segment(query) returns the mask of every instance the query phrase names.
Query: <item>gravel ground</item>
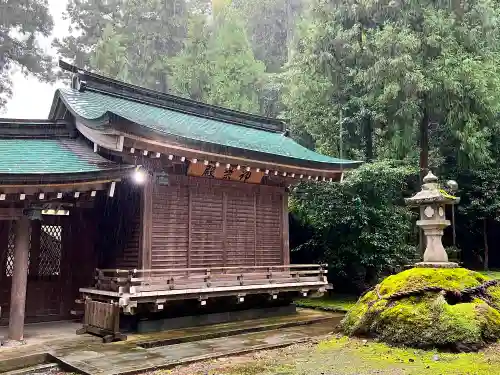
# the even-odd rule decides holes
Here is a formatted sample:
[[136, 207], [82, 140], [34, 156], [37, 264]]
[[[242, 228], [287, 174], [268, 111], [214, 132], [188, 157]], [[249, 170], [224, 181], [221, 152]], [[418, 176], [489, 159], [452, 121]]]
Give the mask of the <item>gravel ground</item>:
[[[283, 348], [200, 362], [167, 370], [148, 372], [140, 375], [498, 375], [500, 366], [500, 342], [479, 353], [464, 353], [456, 354], [391, 347], [381, 343], [359, 339], [352, 339], [339, 335], [330, 335], [305, 344], [299, 344]], [[70, 375], [56, 368], [44, 371], [32, 372], [29, 375]]]
[[73, 375], [73, 373], [68, 372], [64, 371], [57, 367], [50, 367], [50, 368], [31, 371], [25, 373], [25, 375]]
[[325, 375], [498, 375], [500, 364], [500, 344], [493, 345], [486, 350], [479, 353], [465, 353], [455, 354], [390, 347], [384, 344], [358, 339], [351, 339], [341, 336], [331, 336], [324, 340], [240, 356], [225, 358], [197, 363], [168, 370], [150, 372], [144, 375]]

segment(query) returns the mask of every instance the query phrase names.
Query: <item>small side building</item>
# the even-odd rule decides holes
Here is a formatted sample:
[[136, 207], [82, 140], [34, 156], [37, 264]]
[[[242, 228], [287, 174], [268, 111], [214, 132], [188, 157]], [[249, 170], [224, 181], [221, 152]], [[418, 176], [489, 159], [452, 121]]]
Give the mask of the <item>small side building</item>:
[[48, 121], [0, 120], [0, 288], [1, 322], [10, 324], [9, 339], [21, 341], [23, 322], [67, 319], [78, 297], [84, 303], [86, 331], [118, 334], [120, 316], [148, 316], [193, 305], [206, 306], [217, 300], [224, 300], [224, 306], [241, 303], [252, 296], [274, 299], [325, 290], [326, 270], [319, 265], [290, 265], [288, 222], [288, 187], [302, 179], [327, 182], [339, 180], [344, 170], [357, 166], [357, 162], [328, 157], [302, 147], [290, 138], [284, 122], [209, 105], [123, 83], [62, 63], [61, 68], [74, 72], [71, 87], [56, 91]]

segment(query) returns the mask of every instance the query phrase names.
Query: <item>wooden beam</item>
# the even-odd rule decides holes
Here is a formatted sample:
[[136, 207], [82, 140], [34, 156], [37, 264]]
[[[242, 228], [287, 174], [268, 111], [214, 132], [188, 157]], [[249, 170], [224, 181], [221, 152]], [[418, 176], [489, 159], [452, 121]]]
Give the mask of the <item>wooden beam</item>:
[[[181, 161], [188, 159], [205, 160], [217, 160], [221, 163], [226, 163], [238, 165], [249, 165], [255, 168], [276, 170], [282, 172], [310, 175], [314, 176], [319, 175], [328, 177], [332, 177], [342, 171], [340, 167], [330, 166], [329, 169], [325, 169], [314, 167], [292, 165], [284, 163], [278, 163], [270, 161], [265, 161], [230, 155], [224, 155], [212, 152], [198, 150], [166, 142], [161, 142], [130, 134], [126, 134], [125, 144], [130, 147], [143, 148], [148, 148], [148, 150], [165, 154], [173, 154], [182, 156]], [[351, 166], [354, 168], [357, 166]]]
[[120, 179], [106, 179], [104, 180], [88, 181], [68, 183], [44, 184], [33, 184], [29, 185], [15, 184], [10, 184], [0, 185], [4, 194], [24, 194], [24, 198], [28, 195], [33, 195], [42, 192], [46, 193], [53, 192], [68, 192], [77, 190], [81, 192], [92, 190], [106, 190], [106, 184], [116, 181], [120, 181]]
[[0, 207], [0, 220], [15, 220], [19, 219], [22, 215], [23, 213], [23, 209], [21, 208], [7, 207]]
[[152, 228], [152, 214], [153, 188], [154, 182], [151, 176], [148, 174], [141, 193], [141, 256], [141, 265], [142, 269], [151, 269], [151, 258]]
[[16, 223], [15, 230], [16, 235], [15, 238], [14, 263], [11, 292], [11, 299], [9, 320], [8, 339], [15, 341], [22, 341], [24, 338], [24, 327], [28, 269], [30, 238], [30, 221], [26, 216], [22, 216]]
[[114, 181], [112, 182], [111, 183], [109, 188], [108, 195], [110, 197], [114, 197], [116, 186], [116, 182]]
[[290, 259], [289, 236], [289, 227], [288, 204], [288, 193], [284, 192], [282, 196], [282, 238], [283, 264], [288, 266], [290, 263]]
[[106, 134], [97, 130], [92, 129], [82, 124], [81, 122], [77, 121], [76, 123], [76, 127], [78, 130], [85, 138], [94, 143], [94, 152], [97, 152], [96, 146], [100, 146], [106, 149], [123, 152], [124, 138], [122, 135]]

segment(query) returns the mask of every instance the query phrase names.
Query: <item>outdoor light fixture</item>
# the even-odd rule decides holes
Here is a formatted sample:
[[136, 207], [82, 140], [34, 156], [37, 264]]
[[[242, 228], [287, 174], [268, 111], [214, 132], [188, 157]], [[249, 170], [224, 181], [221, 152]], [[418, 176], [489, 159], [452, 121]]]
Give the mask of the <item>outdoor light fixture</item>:
[[458, 184], [457, 182], [453, 180], [450, 180], [446, 182], [446, 186], [450, 189], [451, 192], [456, 192], [458, 189]]
[[138, 166], [134, 169], [133, 178], [136, 184], [143, 184], [146, 180], [146, 172], [139, 166]]
[[69, 210], [61, 209], [49, 209], [45, 210], [42, 210], [41, 213], [42, 215], [55, 216], [69, 216]]

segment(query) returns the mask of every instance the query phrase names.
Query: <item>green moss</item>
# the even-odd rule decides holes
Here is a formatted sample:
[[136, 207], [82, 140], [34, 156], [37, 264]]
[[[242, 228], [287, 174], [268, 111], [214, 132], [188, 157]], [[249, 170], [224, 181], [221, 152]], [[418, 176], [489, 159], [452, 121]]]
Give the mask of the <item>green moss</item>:
[[[363, 296], [348, 313], [342, 323], [345, 332], [350, 335], [365, 335], [374, 336], [388, 343], [416, 347], [440, 347], [463, 351], [476, 350], [486, 343], [500, 339], [500, 312], [479, 298], [469, 302], [449, 304], [442, 293], [432, 292], [391, 301], [385, 298], [397, 292], [413, 290], [429, 286], [438, 286], [448, 290], [459, 290], [477, 286], [487, 281], [488, 277], [466, 269], [442, 269], [414, 268], [386, 278], [372, 291]], [[500, 287], [490, 287], [488, 292], [492, 302], [500, 307]]]
[[495, 279], [500, 279], [500, 271], [498, 270], [493, 270], [488, 271], [480, 271], [480, 273], [490, 278]]
[[336, 295], [331, 296], [327, 296], [320, 298], [303, 298], [295, 300], [295, 304], [299, 307], [311, 308], [316, 309], [332, 311], [346, 312], [350, 310], [356, 303], [356, 298], [352, 296]]
[[428, 268], [413, 268], [391, 276], [387, 277], [380, 285], [379, 291], [382, 296], [387, 296], [400, 291], [407, 291], [417, 289], [426, 286], [438, 286], [452, 290], [459, 290], [470, 287], [476, 286], [489, 279], [488, 277], [476, 272], [461, 268], [450, 269]]
[[369, 341], [364, 343], [360, 340], [342, 337], [331, 339], [318, 344], [318, 351], [338, 357], [339, 355], [346, 356], [348, 373], [357, 373], [361, 367], [361, 363], [371, 371], [384, 374], [403, 373], [394, 369], [403, 368], [405, 374], [411, 374], [472, 375], [492, 375], [498, 373], [498, 356], [496, 352], [464, 353], [456, 354], [396, 347], [392, 347], [385, 344]]

